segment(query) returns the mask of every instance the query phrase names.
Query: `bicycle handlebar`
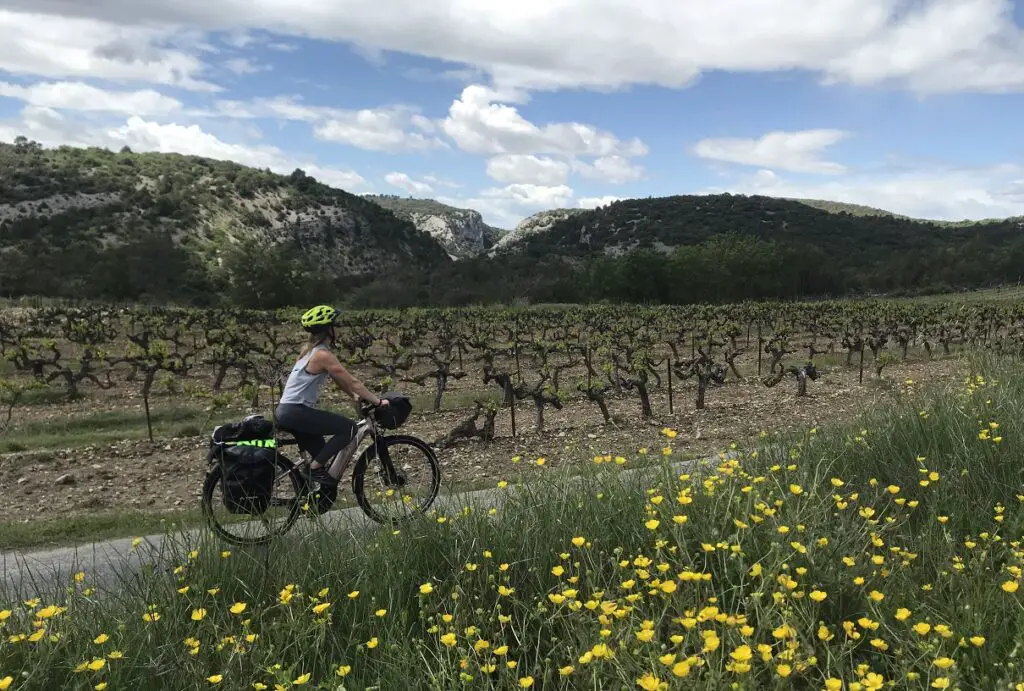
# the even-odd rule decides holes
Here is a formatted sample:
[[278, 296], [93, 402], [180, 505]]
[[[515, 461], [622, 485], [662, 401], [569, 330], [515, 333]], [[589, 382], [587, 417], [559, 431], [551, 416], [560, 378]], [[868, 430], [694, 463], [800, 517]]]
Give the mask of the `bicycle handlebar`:
[[382, 406], [379, 406], [369, 402], [359, 398], [358, 405], [358, 409], [362, 418], [368, 418], [372, 412]]

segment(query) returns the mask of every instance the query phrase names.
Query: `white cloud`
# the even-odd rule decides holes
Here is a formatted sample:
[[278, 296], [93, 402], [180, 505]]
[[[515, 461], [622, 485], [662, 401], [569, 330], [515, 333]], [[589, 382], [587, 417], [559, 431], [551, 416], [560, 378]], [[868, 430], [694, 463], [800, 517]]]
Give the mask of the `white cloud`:
[[61, 145], [80, 146], [100, 146], [101, 137], [93, 130], [79, 122], [69, 120], [58, 112], [49, 107], [37, 106], [27, 106], [20, 112], [20, 120], [13, 122], [0, 121], [0, 141], [10, 142], [19, 136], [23, 136], [47, 146], [53, 147]]
[[524, 183], [517, 183], [501, 187], [488, 188], [481, 191], [476, 195], [466, 198], [437, 197], [438, 201], [460, 208], [471, 208], [480, 212], [486, 222], [497, 227], [510, 229], [525, 217], [542, 210], [574, 206], [573, 201], [573, 189], [565, 185], [540, 185]]
[[151, 22], [228, 30], [255, 28], [286, 34], [354, 42], [368, 48], [417, 54], [486, 70], [503, 85], [530, 88], [582, 87], [615, 88], [630, 84], [688, 85], [704, 70], [751, 71], [811, 70], [830, 80], [867, 84], [893, 83], [925, 92], [1024, 89], [1024, 51], [1021, 31], [1013, 22], [1013, 0], [739, 0], [719, 0], [713, 3], [672, 0], [571, 0], [507, 3], [438, 0], [426, 3], [409, 0], [338, 0], [329, 4], [308, 0], [135, 0], [6, 0], [4, 5], [26, 11], [101, 18], [109, 22], [138, 25]]
[[406, 130], [411, 115], [403, 109], [390, 109], [384, 110], [362, 109], [363, 110], [345, 112], [337, 111], [328, 119], [314, 126], [314, 134], [318, 139], [351, 145], [361, 149], [394, 153], [406, 151], [426, 151], [446, 146], [441, 140], [419, 133]]
[[593, 209], [605, 206], [614, 202], [622, 200], [622, 198], [614, 196], [603, 196], [599, 197], [584, 197], [578, 199], [577, 204], [579, 208], [589, 209]]
[[291, 166], [290, 161], [288, 165], [284, 165], [276, 169], [270, 168], [276, 172], [282, 173], [291, 171], [298, 167], [303, 168], [307, 174], [332, 187], [353, 193], [369, 191], [370, 187], [365, 179], [352, 169], [342, 169], [314, 164], [299, 165]]
[[848, 52], [829, 61], [826, 73], [830, 80], [865, 85], [902, 81], [915, 90], [923, 92], [943, 92], [969, 89], [994, 92], [1024, 90], [1024, 33], [1013, 24], [1013, 0], [933, 0], [918, 4], [915, 11], [907, 12], [902, 22], [892, 25]]
[[0, 9], [0, 70], [15, 74], [61, 79], [72, 77], [84, 77], [122, 81], [146, 82], [196, 90], [215, 91], [218, 87], [199, 78], [204, 69], [203, 63], [194, 55], [168, 45], [175, 40], [175, 31], [136, 26], [127, 28], [113, 23], [44, 14], [24, 14]]
[[617, 155], [599, 157], [591, 164], [576, 162], [573, 167], [585, 178], [615, 184], [619, 184], [639, 180], [643, 175], [643, 167], [632, 163], [625, 157]]
[[238, 75], [245, 75], [257, 73], [261, 71], [269, 70], [268, 66], [258, 64], [247, 58], [242, 57], [240, 58], [233, 58], [225, 61], [224, 66], [230, 71]]
[[705, 159], [798, 172], [823, 173], [841, 173], [846, 169], [843, 165], [821, 159], [823, 151], [846, 137], [849, 133], [833, 129], [818, 129], [792, 132], [775, 131], [768, 133], [757, 139], [731, 138], [716, 138], [700, 140], [692, 149], [695, 155]]
[[167, 114], [180, 110], [182, 106], [180, 101], [152, 90], [126, 91], [101, 89], [81, 82], [40, 82], [28, 86], [18, 85], [0, 81], [0, 96], [21, 100], [31, 105], [57, 109], [145, 115]]
[[405, 173], [392, 172], [385, 175], [385, 181], [392, 186], [405, 191], [412, 195], [424, 195], [432, 193], [433, 189], [429, 184], [415, 180]]
[[610, 133], [601, 131], [589, 125], [572, 122], [566, 123], [555, 123], [539, 126], [525, 119], [515, 107], [494, 102], [498, 98], [514, 98], [518, 94], [501, 94], [480, 85], [470, 85], [463, 90], [461, 97], [453, 102], [441, 126], [445, 133], [454, 140], [459, 148], [469, 153], [488, 155], [511, 154], [549, 154], [607, 156], [615, 155], [630, 156], [646, 155], [648, 148], [636, 137], [628, 142], [620, 140]]
[[568, 178], [570, 168], [567, 163], [547, 157], [540, 157], [532, 155], [512, 154], [507, 154], [489, 158], [486, 165], [486, 174], [498, 182], [513, 183], [530, 183], [538, 185], [551, 186], [562, 185]]
[[906, 171], [892, 174], [862, 174], [845, 176], [825, 182], [804, 182], [784, 178], [770, 170], [762, 170], [731, 185], [705, 189], [702, 193], [730, 192], [792, 198], [822, 199], [866, 205], [913, 217], [955, 221], [1024, 215], [1024, 166], [1016, 163], [976, 168], [945, 167]]
[[215, 103], [215, 114], [233, 118], [273, 118], [313, 123], [314, 134], [318, 139], [346, 144], [367, 150], [393, 153], [411, 151], [427, 151], [448, 146], [441, 139], [431, 135], [436, 126], [427, 118], [410, 107], [398, 106], [376, 109], [349, 110], [324, 106], [310, 105], [293, 96], [278, 96], [248, 101], [220, 100]]
[[452, 188], [460, 188], [464, 186], [462, 183], [450, 180], [433, 175], [424, 175], [422, 179], [431, 185]]
[[298, 159], [277, 147], [266, 145], [256, 146], [228, 143], [194, 125], [155, 122], [134, 115], [119, 125], [106, 128], [97, 128], [91, 124], [69, 118], [50, 108], [35, 106], [28, 106], [22, 110], [20, 120], [12, 123], [0, 122], [0, 141], [13, 141], [17, 136], [22, 135], [46, 145], [98, 146], [116, 150], [126, 145], [133, 150], [192, 155], [232, 161], [285, 174], [299, 167], [328, 184], [348, 190], [366, 188], [366, 181], [354, 171], [319, 165], [310, 161]]

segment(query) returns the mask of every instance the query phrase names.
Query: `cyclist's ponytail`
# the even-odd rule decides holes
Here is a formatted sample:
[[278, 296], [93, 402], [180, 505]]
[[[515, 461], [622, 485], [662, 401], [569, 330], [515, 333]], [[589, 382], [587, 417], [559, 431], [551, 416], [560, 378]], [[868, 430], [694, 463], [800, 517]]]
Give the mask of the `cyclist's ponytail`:
[[333, 339], [331, 331], [321, 331], [323, 332], [310, 333], [308, 339], [299, 354], [300, 359], [304, 357], [316, 347], [329, 340], [333, 343], [334, 339]]

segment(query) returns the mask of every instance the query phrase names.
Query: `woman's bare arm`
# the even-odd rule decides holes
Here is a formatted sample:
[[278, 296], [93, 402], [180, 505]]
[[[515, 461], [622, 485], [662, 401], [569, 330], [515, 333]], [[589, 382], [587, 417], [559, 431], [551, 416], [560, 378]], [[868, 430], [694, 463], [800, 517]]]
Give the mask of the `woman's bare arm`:
[[350, 373], [340, 362], [334, 354], [322, 349], [311, 359], [317, 361], [314, 365], [318, 371], [326, 371], [342, 390], [354, 397], [379, 406], [383, 401], [373, 393], [359, 380]]

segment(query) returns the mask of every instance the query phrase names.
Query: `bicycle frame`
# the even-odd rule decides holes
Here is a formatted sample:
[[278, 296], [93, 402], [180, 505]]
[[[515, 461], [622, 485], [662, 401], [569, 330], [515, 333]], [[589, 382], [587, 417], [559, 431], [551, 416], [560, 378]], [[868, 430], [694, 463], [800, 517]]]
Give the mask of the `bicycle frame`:
[[[382, 440], [386, 437], [380, 433], [376, 422], [370, 413], [371, 407], [361, 402], [359, 408], [360, 419], [356, 424], [356, 433], [354, 439], [325, 462], [324, 467], [329, 468], [339, 460], [344, 464], [338, 476], [339, 481], [351, 462], [356, 457], [356, 453], [367, 438], [371, 439], [372, 443], [361, 452], [360, 456], [373, 454], [379, 457], [387, 475], [387, 483], [396, 484], [400, 482], [400, 475], [393, 466], [386, 445]], [[310, 465], [314, 459], [303, 451], [299, 453], [301, 461], [293, 465], [297, 470]], [[299, 444], [296, 440], [278, 441], [278, 446]], [[342, 458], [342, 454], [347, 454], [347, 458]]]

